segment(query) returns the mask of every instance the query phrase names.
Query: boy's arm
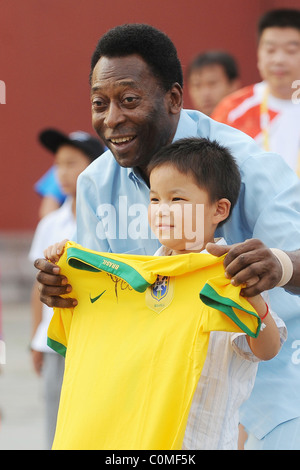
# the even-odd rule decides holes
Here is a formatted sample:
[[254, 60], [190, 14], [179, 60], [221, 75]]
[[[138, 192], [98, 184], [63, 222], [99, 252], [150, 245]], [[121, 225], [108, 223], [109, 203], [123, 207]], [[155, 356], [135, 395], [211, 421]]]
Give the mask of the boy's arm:
[[262, 321], [262, 327], [257, 338], [254, 338], [247, 336], [247, 341], [251, 350], [256, 357], [262, 360], [269, 360], [276, 356], [279, 351], [281, 346], [280, 341], [280, 336], [278, 328], [272, 316], [269, 312], [269, 307], [265, 302], [261, 295], [258, 295], [247, 299], [250, 304], [254, 307], [260, 317]]
[[32, 338], [33, 338], [35, 334], [38, 327], [42, 320], [42, 305], [43, 305], [40, 301], [39, 297], [38, 284], [39, 283], [35, 282], [32, 288], [31, 297], [31, 301], [32, 323]]
[[[42, 320], [42, 305], [43, 305], [40, 301], [39, 297], [38, 284], [39, 283], [35, 282], [32, 288], [31, 299], [32, 324], [32, 337], [33, 339], [38, 327]], [[34, 368], [37, 374], [41, 374], [43, 363], [43, 353], [32, 349], [32, 359]]]

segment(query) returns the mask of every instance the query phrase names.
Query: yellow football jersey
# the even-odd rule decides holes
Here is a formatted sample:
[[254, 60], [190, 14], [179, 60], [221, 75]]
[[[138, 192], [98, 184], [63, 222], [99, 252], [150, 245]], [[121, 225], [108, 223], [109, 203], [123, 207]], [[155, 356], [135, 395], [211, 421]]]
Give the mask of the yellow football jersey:
[[68, 242], [59, 263], [62, 273], [66, 275], [74, 290], [68, 296], [78, 298], [78, 305], [73, 309], [54, 309], [54, 314], [48, 330], [48, 345], [66, 357], [65, 370], [53, 449], [97, 449], [138, 450], [181, 449], [188, 415], [193, 396], [206, 356], [210, 331], [217, 330], [237, 332], [243, 331], [254, 337], [258, 335], [261, 323], [258, 315], [249, 303], [239, 295], [240, 289], [231, 285], [224, 275], [223, 259], [207, 254], [196, 253], [166, 257], [100, 253], [86, 249], [72, 242]]

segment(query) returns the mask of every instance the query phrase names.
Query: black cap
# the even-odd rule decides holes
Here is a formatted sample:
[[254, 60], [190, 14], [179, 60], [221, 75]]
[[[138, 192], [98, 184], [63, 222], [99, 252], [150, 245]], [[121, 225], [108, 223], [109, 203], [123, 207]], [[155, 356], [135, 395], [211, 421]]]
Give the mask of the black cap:
[[86, 132], [82, 131], [77, 131], [73, 132], [68, 135], [64, 134], [58, 130], [52, 129], [46, 129], [39, 134], [39, 139], [42, 145], [55, 154], [61, 145], [70, 145], [81, 150], [83, 152], [92, 160], [96, 159], [99, 156], [104, 152], [104, 148], [100, 141], [96, 138]]

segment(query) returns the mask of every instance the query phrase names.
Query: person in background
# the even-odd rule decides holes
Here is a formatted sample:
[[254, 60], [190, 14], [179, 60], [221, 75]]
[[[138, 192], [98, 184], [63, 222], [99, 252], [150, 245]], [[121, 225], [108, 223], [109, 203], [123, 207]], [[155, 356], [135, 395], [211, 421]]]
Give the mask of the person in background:
[[212, 114], [212, 118], [241, 130], [255, 139], [264, 150], [279, 153], [293, 170], [300, 176], [300, 116], [299, 93], [297, 93], [300, 83], [300, 9], [281, 9], [267, 12], [258, 20], [257, 33], [258, 37], [257, 60], [258, 69], [262, 79], [261, 82], [245, 87], [226, 97], [221, 101]]
[[38, 214], [40, 219], [52, 211], [58, 209], [62, 205], [66, 198], [66, 196], [61, 189], [59, 183], [57, 176], [57, 168], [53, 165], [48, 169], [34, 185], [34, 190], [38, 193], [41, 198], [41, 200]]
[[[78, 176], [89, 164], [103, 153], [103, 146], [98, 139], [83, 131], [79, 131], [66, 135], [56, 129], [46, 129], [39, 134], [40, 141], [54, 156], [54, 163], [57, 169], [57, 177], [60, 185], [67, 197], [61, 207], [51, 212], [40, 220], [35, 232], [28, 258], [33, 262], [37, 256], [41, 256], [45, 247], [49, 244], [53, 243], [59, 238], [70, 238], [76, 230], [76, 186]], [[39, 299], [38, 283], [35, 282], [32, 292], [32, 338], [31, 342], [32, 358], [35, 371], [43, 377], [46, 412], [46, 436], [47, 448], [51, 448], [54, 435], [61, 386], [64, 370], [64, 359], [47, 346], [47, 330], [54, 310], [42, 304]]]
[[194, 109], [198, 110], [209, 116], [220, 101], [227, 95], [240, 88], [241, 84], [239, 76], [239, 71], [237, 63], [234, 57], [225, 51], [211, 50], [198, 55], [189, 65], [187, 71], [186, 80], [188, 92], [192, 102]]

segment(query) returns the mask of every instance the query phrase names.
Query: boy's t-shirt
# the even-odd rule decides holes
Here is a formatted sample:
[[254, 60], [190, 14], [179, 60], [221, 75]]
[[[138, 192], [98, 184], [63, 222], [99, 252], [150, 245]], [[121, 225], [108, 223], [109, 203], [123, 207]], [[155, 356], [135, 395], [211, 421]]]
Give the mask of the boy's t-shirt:
[[62, 273], [66, 275], [74, 290], [68, 296], [78, 298], [78, 306], [73, 309], [56, 309], [48, 330], [48, 344], [67, 358], [53, 449], [152, 449], [181, 449], [190, 405], [206, 356], [210, 331], [216, 330], [238, 332], [243, 331], [253, 337], [258, 335], [261, 322], [253, 307], [240, 294], [240, 288], [234, 287], [224, 275], [223, 259], [207, 254], [194, 253], [167, 257], [101, 253], [85, 249], [72, 242], [68, 242], [59, 263]]

